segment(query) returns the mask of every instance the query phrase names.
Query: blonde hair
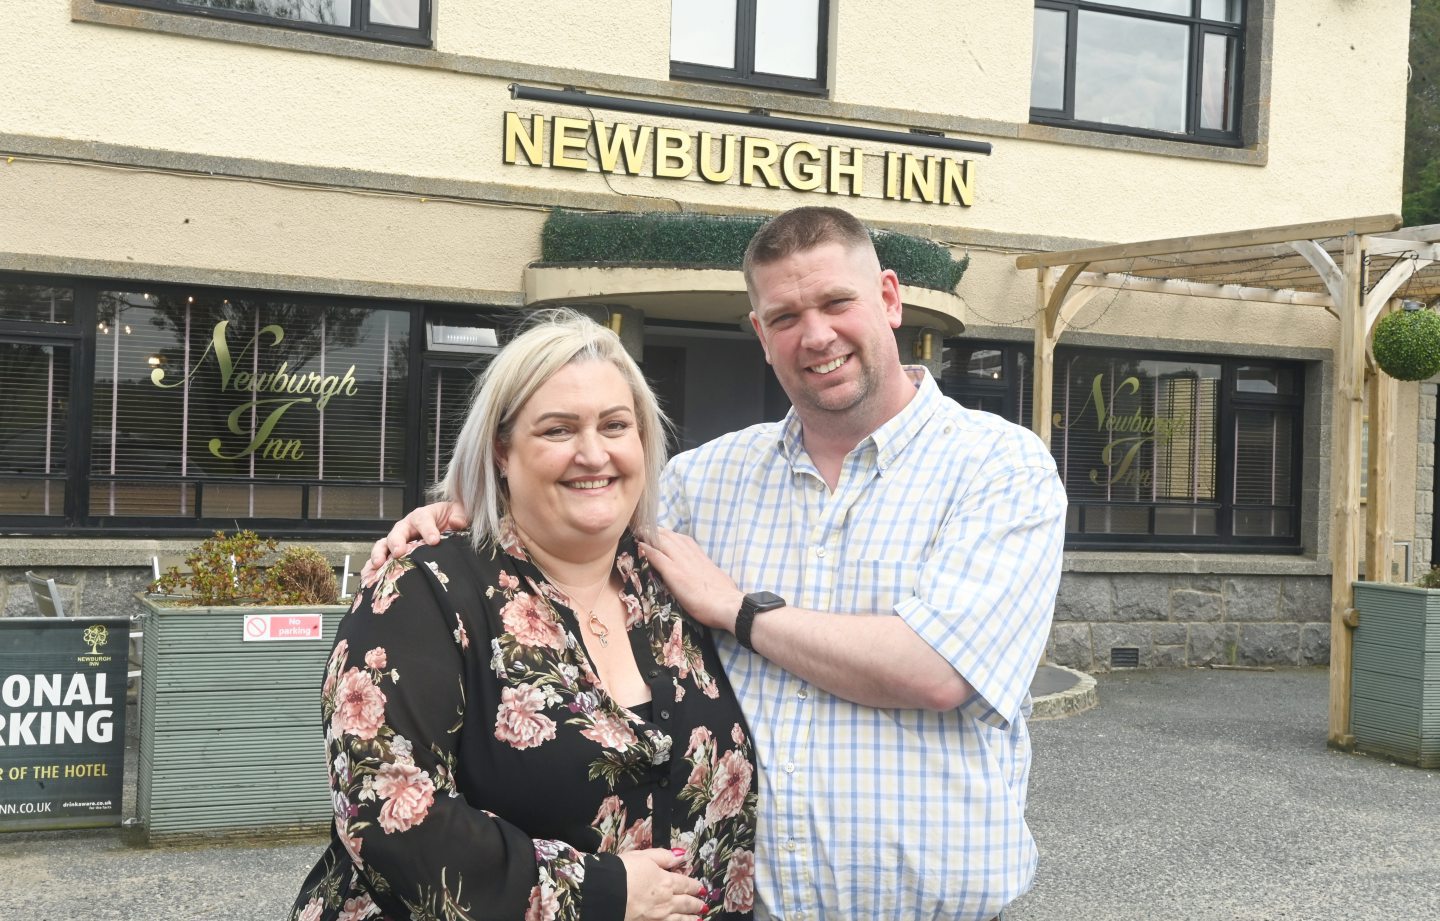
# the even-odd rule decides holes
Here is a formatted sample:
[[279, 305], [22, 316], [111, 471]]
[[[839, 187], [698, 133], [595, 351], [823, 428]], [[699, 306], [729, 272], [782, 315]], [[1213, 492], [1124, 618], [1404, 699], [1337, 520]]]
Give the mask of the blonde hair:
[[509, 442], [516, 414], [539, 388], [565, 365], [589, 361], [608, 362], [618, 369], [628, 385], [633, 398], [644, 459], [644, 486], [629, 526], [640, 535], [650, 535], [655, 525], [659, 475], [666, 461], [666, 435], [669, 425], [640, 369], [615, 333], [573, 310], [553, 309], [537, 312], [524, 331], [503, 348], [486, 369], [478, 383], [465, 422], [459, 432], [445, 478], [435, 489], [435, 496], [458, 504], [472, 523], [471, 539], [476, 548], [503, 540], [503, 523], [510, 514], [508, 490], [499, 476], [497, 446]]

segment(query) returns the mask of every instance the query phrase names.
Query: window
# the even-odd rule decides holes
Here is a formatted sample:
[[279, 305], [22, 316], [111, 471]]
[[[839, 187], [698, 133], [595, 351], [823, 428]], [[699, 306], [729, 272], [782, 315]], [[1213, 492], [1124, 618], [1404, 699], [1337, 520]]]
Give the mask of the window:
[[277, 297], [103, 290], [98, 294], [90, 447], [90, 517], [95, 518], [153, 518], [367, 521], [388, 518], [403, 508], [410, 318], [406, 311], [291, 302]]
[[1238, 115], [1243, 52], [1244, 0], [1035, 0], [1031, 105], [1032, 122], [1237, 146], [1241, 142]]
[[[1303, 401], [1301, 369], [1294, 364], [1214, 357], [1154, 355], [1061, 347], [1056, 354], [1051, 447], [1070, 499], [1067, 528], [1070, 546], [1104, 546], [1143, 549], [1275, 547], [1294, 549], [1299, 545], [1299, 442]], [[942, 389], [961, 404], [994, 412], [1029, 426], [1031, 383], [1028, 348], [1009, 344], [956, 340], [948, 343]]]
[[673, 0], [671, 26], [671, 77], [739, 83], [776, 89], [806, 92], [824, 92], [826, 79], [826, 49], [828, 41], [828, 0]]
[[430, 0], [105, 0], [129, 5], [315, 31], [383, 41], [425, 45], [430, 43]]

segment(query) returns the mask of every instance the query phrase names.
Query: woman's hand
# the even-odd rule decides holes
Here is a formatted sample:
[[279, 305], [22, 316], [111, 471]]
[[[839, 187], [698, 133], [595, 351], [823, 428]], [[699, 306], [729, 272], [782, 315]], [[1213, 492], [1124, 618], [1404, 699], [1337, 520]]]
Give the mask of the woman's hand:
[[628, 852], [619, 856], [626, 868], [627, 894], [624, 921], [693, 921], [704, 918], [708, 910], [707, 904], [700, 898], [703, 888], [700, 882], [675, 870], [684, 865], [684, 859], [667, 849], [648, 849]]

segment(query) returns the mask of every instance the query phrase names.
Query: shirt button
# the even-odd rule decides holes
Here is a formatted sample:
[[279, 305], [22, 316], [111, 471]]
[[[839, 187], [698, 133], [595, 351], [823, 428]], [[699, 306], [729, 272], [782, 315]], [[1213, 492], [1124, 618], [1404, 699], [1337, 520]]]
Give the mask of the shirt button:
[[668, 720], [670, 717], [670, 713], [667, 709], [663, 709], [659, 711], [659, 715], [662, 720]]
[[822, 558], [826, 556], [826, 552], [825, 548], [821, 547], [816, 549], [816, 556]]
[[797, 693], [797, 697], [802, 700], [808, 699], [808, 693], [807, 689], [801, 688]]
[[785, 846], [787, 850], [792, 852], [797, 850], [798, 846], [797, 842], [792, 839], [787, 841]]
[[662, 788], [668, 788], [670, 782], [668, 777], [659, 779], [659, 786]]
[[650, 669], [647, 676], [651, 679], [657, 678], [659, 673], [657, 669]]
[[787, 762], [784, 766], [784, 771], [788, 774], [793, 774], [795, 770], [795, 766], [793, 762]]

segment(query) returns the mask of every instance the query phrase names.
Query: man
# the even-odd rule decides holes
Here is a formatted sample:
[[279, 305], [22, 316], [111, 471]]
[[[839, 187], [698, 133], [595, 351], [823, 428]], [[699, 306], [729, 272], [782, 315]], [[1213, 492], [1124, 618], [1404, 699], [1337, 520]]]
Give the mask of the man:
[[[1031, 884], [1037, 853], [1023, 816], [1029, 766], [1028, 687], [1048, 634], [1060, 569], [1066, 499], [1051, 456], [1036, 436], [993, 415], [966, 410], [942, 395], [933, 380], [902, 367], [893, 333], [902, 320], [898, 278], [880, 267], [866, 228], [844, 210], [806, 207], [781, 214], [758, 231], [743, 260], [753, 326], [793, 407], [785, 419], [727, 435], [671, 460], [662, 482], [661, 521], [674, 529], [641, 546], [687, 612], [718, 631], [722, 658], [756, 740], [761, 776], [756, 917], [782, 919], [990, 919]], [[415, 511], [390, 534], [396, 548], [414, 533], [432, 540], [451, 512], [445, 505]]]

